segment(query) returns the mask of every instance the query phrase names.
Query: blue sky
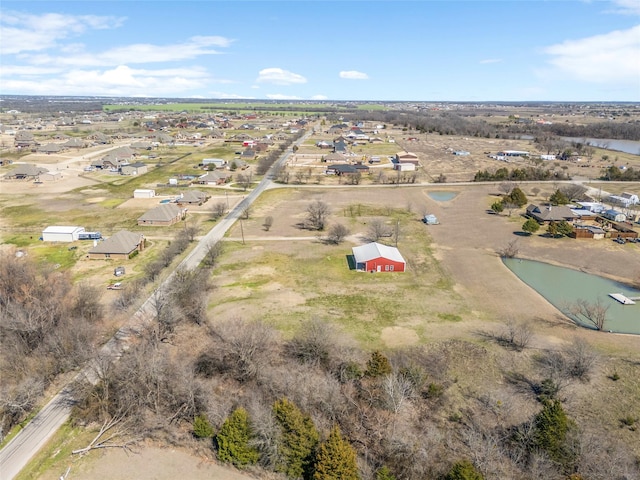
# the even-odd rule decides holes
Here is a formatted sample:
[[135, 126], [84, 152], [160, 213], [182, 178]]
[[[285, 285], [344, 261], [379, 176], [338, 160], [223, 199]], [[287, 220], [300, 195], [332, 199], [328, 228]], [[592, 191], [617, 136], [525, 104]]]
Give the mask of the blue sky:
[[324, 100], [507, 101], [640, 101], [640, 0], [590, 1], [557, 0], [377, 1], [265, 1], [55, 1], [3, 0], [0, 6], [0, 94], [73, 95], [204, 98]]

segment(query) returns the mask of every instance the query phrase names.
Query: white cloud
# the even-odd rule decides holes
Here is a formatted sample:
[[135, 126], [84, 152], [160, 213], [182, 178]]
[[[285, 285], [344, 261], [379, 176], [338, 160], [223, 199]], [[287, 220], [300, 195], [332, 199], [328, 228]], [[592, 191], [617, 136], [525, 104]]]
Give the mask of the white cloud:
[[261, 83], [272, 83], [278, 85], [303, 84], [307, 82], [307, 79], [301, 75], [279, 68], [268, 68], [260, 71], [256, 82]]
[[613, 0], [612, 3], [616, 6], [609, 12], [618, 14], [629, 15], [640, 15], [640, 3], [636, 0]]
[[353, 70], [351, 71], [342, 71], [339, 73], [339, 77], [344, 79], [357, 80], [365, 80], [369, 79], [369, 76], [365, 73]]
[[301, 100], [301, 98], [300, 97], [281, 94], [268, 94], [267, 93], [266, 98], [274, 100]]
[[124, 65], [115, 68], [106, 70], [94, 69], [90, 70], [80, 69], [73, 69], [53, 78], [43, 78], [27, 76], [28, 71], [8, 79], [3, 78], [2, 83], [4, 92], [19, 92], [23, 94], [49, 94], [53, 91], [60, 95], [107, 95], [130, 96], [169, 96], [178, 95], [183, 93], [191, 95], [195, 91], [201, 90], [217, 80], [209, 78], [207, 72], [201, 69], [185, 68], [164, 69], [156, 70], [133, 69]]
[[640, 64], [637, 60], [640, 56], [640, 25], [627, 30], [620, 30], [601, 35], [575, 40], [568, 40], [560, 44], [552, 45], [544, 49], [544, 53], [551, 56], [550, 63], [560, 71], [572, 77], [586, 82], [603, 83], [609, 82], [615, 84], [637, 82], [640, 77]]
[[311, 97], [311, 100], [327, 100], [328, 98], [327, 96], [323, 95], [315, 95]]
[[194, 59], [199, 56], [216, 54], [221, 53], [212, 47], [228, 45], [232, 41], [223, 37], [213, 36], [209, 37], [192, 37], [187, 42], [168, 45], [140, 44], [134, 44], [110, 49], [103, 52], [94, 53], [79, 51], [77, 47], [69, 55], [59, 56], [52, 56], [45, 54], [24, 55], [22, 59], [32, 64], [39, 65], [47, 65], [47, 64], [84, 67], [91, 66], [114, 66], [124, 64], [134, 64], [164, 62], [171, 62]]
[[54, 67], [41, 67], [21, 65], [2, 65], [2, 72], [0, 78], [7, 76], [22, 76], [45, 75], [50, 75], [60, 73], [62, 69]]
[[238, 94], [230, 94], [225, 92], [213, 91], [209, 92], [207, 98], [231, 99], [254, 99], [254, 97], [247, 96]]
[[89, 30], [107, 29], [120, 27], [126, 21], [124, 17], [85, 15], [67, 15], [52, 13], [37, 15], [9, 11], [0, 13], [0, 36], [2, 40], [0, 51], [1, 55], [14, 54], [30, 51], [42, 51], [56, 46], [60, 40], [79, 35]]
[[484, 59], [479, 61], [480, 64], [489, 64], [498, 63], [502, 62], [502, 59]]

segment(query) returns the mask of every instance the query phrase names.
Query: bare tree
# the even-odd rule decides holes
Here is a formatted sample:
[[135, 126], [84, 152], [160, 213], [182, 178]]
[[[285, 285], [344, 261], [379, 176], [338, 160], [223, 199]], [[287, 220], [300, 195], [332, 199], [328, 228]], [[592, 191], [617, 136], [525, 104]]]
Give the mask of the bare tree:
[[211, 267], [215, 265], [223, 250], [222, 242], [217, 242], [215, 243], [210, 243], [207, 245], [205, 255], [203, 259], [203, 263], [207, 266]]
[[347, 227], [342, 224], [333, 224], [329, 230], [327, 238], [328, 242], [336, 245], [342, 243], [347, 235], [349, 235], [349, 231]]
[[514, 182], [510, 181], [505, 181], [500, 183], [499, 187], [500, 191], [507, 195], [518, 185]]
[[184, 237], [188, 240], [189, 243], [193, 242], [199, 231], [199, 228], [196, 226], [187, 226], [185, 222], [185, 228], [183, 229], [183, 233]]
[[[261, 322], [254, 322], [250, 323], [239, 319], [234, 319], [213, 327], [210, 331], [213, 344], [210, 350], [215, 353], [206, 355], [211, 363], [211, 367], [215, 368], [222, 373], [228, 373], [239, 382], [246, 382], [259, 376], [261, 371], [269, 366], [272, 357], [276, 352], [275, 344], [276, 334], [273, 328]], [[205, 358], [201, 357], [199, 362], [202, 366]]]
[[372, 241], [377, 241], [383, 237], [387, 237], [391, 236], [393, 232], [389, 226], [381, 219], [374, 219], [368, 224], [367, 234], [367, 238]]
[[286, 351], [292, 356], [302, 363], [313, 365], [321, 365], [325, 367], [329, 365], [331, 355], [335, 352], [335, 347], [338, 340], [338, 335], [332, 325], [325, 321], [315, 318], [313, 318], [302, 325], [299, 331], [286, 346]]
[[330, 209], [328, 205], [321, 200], [316, 200], [310, 204], [307, 208], [307, 220], [309, 227], [320, 231], [324, 230], [327, 218], [330, 213]]
[[529, 324], [524, 321], [518, 322], [514, 320], [510, 320], [505, 323], [500, 338], [504, 342], [519, 351], [523, 350], [529, 345], [533, 332]]
[[398, 414], [401, 410], [415, 393], [413, 385], [411, 381], [406, 376], [395, 373], [386, 375], [382, 381], [382, 403], [384, 408]]
[[237, 182], [243, 189], [243, 191], [246, 191], [252, 184], [252, 179], [251, 174], [238, 174], [237, 177]]
[[580, 184], [572, 184], [565, 185], [559, 189], [569, 200], [581, 200], [584, 196], [588, 188]]
[[506, 208], [509, 217], [511, 217], [514, 211], [520, 208], [517, 203], [516, 203], [509, 201], [503, 201], [502, 203], [505, 210]]
[[211, 212], [213, 220], [216, 220], [220, 218], [226, 213], [227, 209], [226, 203], [224, 202], [218, 202], [211, 206]]
[[497, 251], [501, 258], [513, 258], [517, 256], [519, 252], [519, 248], [517, 244], [517, 240], [513, 240]]
[[598, 356], [591, 346], [584, 340], [577, 338], [568, 346], [563, 350], [567, 358], [567, 364], [568, 370], [567, 374], [574, 378], [584, 381], [588, 380], [598, 360]]
[[599, 297], [594, 303], [584, 299], [578, 299], [574, 304], [569, 306], [568, 310], [570, 314], [576, 317], [580, 321], [593, 326], [597, 330], [603, 330], [607, 319], [607, 314], [609, 306], [603, 304]]
[[265, 217], [263, 224], [265, 231], [269, 231], [273, 224], [273, 218], [272, 216], [269, 216]]

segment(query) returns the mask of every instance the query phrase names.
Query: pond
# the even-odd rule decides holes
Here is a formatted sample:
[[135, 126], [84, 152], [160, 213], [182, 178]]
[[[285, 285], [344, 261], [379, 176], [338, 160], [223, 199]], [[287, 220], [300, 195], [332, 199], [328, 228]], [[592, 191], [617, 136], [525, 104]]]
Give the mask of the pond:
[[592, 306], [597, 304], [606, 309], [606, 319], [603, 330], [619, 333], [640, 334], [640, 300], [636, 301], [636, 305], [624, 305], [608, 296], [612, 293], [620, 293], [631, 298], [640, 297], [640, 291], [618, 282], [601, 277], [568, 268], [560, 267], [541, 262], [514, 258], [512, 259], [503, 259], [504, 264], [517, 276], [524, 282], [540, 294], [559, 310], [574, 321], [584, 327], [594, 328], [593, 324], [571, 312], [579, 302], [586, 301]]
[[456, 197], [458, 194], [458, 192], [450, 191], [431, 191], [427, 193], [429, 197], [436, 201], [443, 202], [449, 201]]

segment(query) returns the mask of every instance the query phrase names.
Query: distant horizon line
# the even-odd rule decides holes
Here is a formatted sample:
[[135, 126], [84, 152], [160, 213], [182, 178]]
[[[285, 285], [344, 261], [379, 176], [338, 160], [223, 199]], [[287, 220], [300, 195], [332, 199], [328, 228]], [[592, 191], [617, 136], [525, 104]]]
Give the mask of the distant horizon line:
[[609, 100], [496, 100], [368, 100], [325, 99], [321, 100], [288, 99], [224, 98], [206, 98], [159, 96], [161, 97], [141, 97], [121, 95], [108, 96], [102, 95], [52, 95], [30, 94], [0, 94], [0, 101], [6, 98], [45, 98], [68, 99], [92, 99], [96, 100], [117, 99], [123, 99], [140, 102], [157, 100], [166, 101], [175, 101], [179, 100], [185, 103], [217, 102], [222, 103], [239, 103], [312, 104], [347, 103], [361, 104], [412, 103], [471, 104], [495, 104], [499, 105], [512, 104], [625, 104], [640, 105], [640, 101], [622, 100], [613, 101]]

